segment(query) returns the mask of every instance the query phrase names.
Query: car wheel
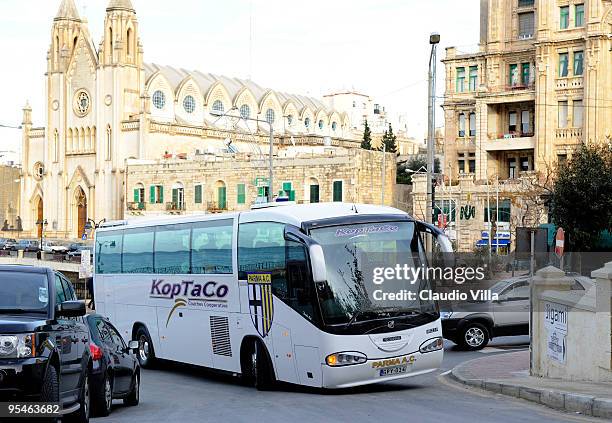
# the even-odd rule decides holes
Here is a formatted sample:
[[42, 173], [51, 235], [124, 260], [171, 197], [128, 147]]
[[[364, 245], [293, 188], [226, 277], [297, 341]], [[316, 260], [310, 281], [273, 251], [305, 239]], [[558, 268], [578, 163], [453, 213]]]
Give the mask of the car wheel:
[[140, 327], [137, 332], [136, 337], [139, 343], [138, 352], [137, 357], [141, 367], [146, 368], [151, 368], [153, 365], [155, 360], [155, 356], [152, 342], [146, 328]]
[[134, 377], [133, 386], [132, 390], [128, 397], [127, 396], [124, 400], [124, 404], [128, 406], [137, 406], [139, 403], [140, 380], [140, 376], [139, 373], [136, 373]]
[[96, 415], [102, 417], [108, 416], [110, 414], [112, 407], [112, 380], [110, 375], [106, 374], [103, 379], [101, 385], [98, 390], [93, 393], [92, 404], [94, 410]]
[[253, 381], [253, 385], [257, 390], [264, 391], [271, 389], [274, 383], [274, 378], [272, 372], [272, 366], [263, 346], [259, 341], [256, 341], [251, 352], [250, 359], [251, 380]]
[[81, 423], [89, 423], [91, 401], [90, 400], [90, 392], [89, 379], [87, 373], [83, 380], [79, 402], [79, 410], [74, 413], [70, 415], [66, 416], [68, 422]]
[[478, 323], [468, 323], [462, 332], [462, 335], [460, 340], [460, 344], [467, 349], [472, 351], [479, 350], [483, 348], [488, 344], [489, 338], [489, 332], [487, 328], [482, 324]]
[[42, 386], [41, 395], [41, 402], [55, 403], [59, 403], [59, 382], [57, 373], [56, 369], [52, 365], [48, 365], [43, 382]]

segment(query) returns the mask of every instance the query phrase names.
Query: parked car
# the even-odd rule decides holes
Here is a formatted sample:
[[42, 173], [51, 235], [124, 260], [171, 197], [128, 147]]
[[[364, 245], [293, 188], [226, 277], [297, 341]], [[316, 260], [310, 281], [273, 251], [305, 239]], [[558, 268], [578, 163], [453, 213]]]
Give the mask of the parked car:
[[19, 240], [16, 246], [16, 250], [22, 250], [25, 252], [38, 252], [39, 250], [39, 241], [35, 240]]
[[90, 314], [85, 318], [90, 332], [90, 346], [93, 363], [90, 375], [92, 390], [92, 410], [95, 415], [106, 416], [111, 412], [113, 399], [122, 399], [127, 406], [135, 406], [139, 404], [140, 377], [140, 367], [139, 362], [135, 354], [139, 346], [138, 341], [131, 341], [126, 344], [119, 332], [108, 319], [98, 314]]
[[93, 245], [81, 244], [79, 244], [76, 248], [75, 250], [68, 251], [68, 258], [79, 257], [81, 257], [81, 253], [85, 250], [87, 250], [93, 254]]
[[0, 238], [0, 250], [11, 250], [17, 243], [16, 239], [10, 238]]
[[[530, 278], [528, 274], [495, 283], [489, 290], [499, 296], [497, 300], [469, 302], [461, 305], [460, 309], [456, 311], [445, 311], [441, 313], [443, 333], [443, 337], [465, 348], [472, 350], [478, 350], [484, 348], [492, 338], [502, 336], [517, 336], [529, 334], [530, 306]], [[571, 290], [588, 290], [594, 287], [594, 280], [578, 275], [567, 274], [574, 280]]]
[[52, 241], [45, 241], [44, 240], [42, 249], [45, 253], [58, 254], [64, 254], [68, 252], [68, 247], [64, 246]]
[[47, 268], [24, 266], [0, 266], [0, 402], [13, 401], [24, 401], [60, 403], [63, 415], [70, 414], [74, 421], [85, 423], [89, 422], [90, 397], [88, 368], [91, 364], [90, 340], [89, 333], [82, 316], [86, 313], [85, 303], [77, 300], [73, 286], [62, 274]]

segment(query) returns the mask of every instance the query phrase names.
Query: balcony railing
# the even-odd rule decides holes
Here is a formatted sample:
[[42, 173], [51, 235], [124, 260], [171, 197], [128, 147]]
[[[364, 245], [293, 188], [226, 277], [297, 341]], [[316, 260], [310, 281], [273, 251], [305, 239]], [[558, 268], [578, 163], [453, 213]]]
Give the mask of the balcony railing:
[[127, 209], [130, 211], [142, 211], [146, 210], [146, 203], [142, 202], [128, 202], [127, 205]]
[[582, 75], [577, 77], [563, 78], [556, 78], [556, 90], [567, 89], [578, 89], [583, 88], [583, 79]]
[[475, 148], [476, 146], [476, 142], [474, 137], [460, 137], [456, 139], [456, 145], [457, 149], [466, 149]]
[[166, 211], [174, 211], [178, 212], [186, 210], [186, 206], [184, 202], [183, 203], [179, 202], [168, 202], [170, 203], [166, 203]]
[[582, 138], [583, 134], [583, 132], [582, 128], [559, 128], [555, 130], [555, 134], [556, 138], [561, 139], [577, 139]]
[[511, 134], [504, 134], [496, 138], [489, 136], [489, 140], [485, 144], [485, 151], [499, 151], [520, 150], [535, 149], [535, 139], [533, 134], [523, 134], [513, 133]]
[[207, 202], [207, 211], [211, 213], [217, 213], [228, 210], [227, 209], [227, 204], [223, 205], [220, 206], [217, 202]]

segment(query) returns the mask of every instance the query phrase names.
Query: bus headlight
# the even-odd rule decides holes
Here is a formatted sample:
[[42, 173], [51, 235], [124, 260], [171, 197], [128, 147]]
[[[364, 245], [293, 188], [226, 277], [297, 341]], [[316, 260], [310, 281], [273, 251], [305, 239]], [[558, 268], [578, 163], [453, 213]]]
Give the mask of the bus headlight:
[[443, 341], [442, 337], [438, 337], [436, 338], [425, 341], [420, 347], [419, 350], [422, 353], [427, 353], [443, 349]]
[[29, 358], [35, 356], [35, 334], [18, 334], [16, 335], [0, 335], [0, 358]]
[[325, 360], [327, 365], [333, 367], [337, 367], [364, 363], [367, 361], [367, 357], [363, 354], [358, 352], [344, 352], [340, 353], [336, 353], [328, 355]]

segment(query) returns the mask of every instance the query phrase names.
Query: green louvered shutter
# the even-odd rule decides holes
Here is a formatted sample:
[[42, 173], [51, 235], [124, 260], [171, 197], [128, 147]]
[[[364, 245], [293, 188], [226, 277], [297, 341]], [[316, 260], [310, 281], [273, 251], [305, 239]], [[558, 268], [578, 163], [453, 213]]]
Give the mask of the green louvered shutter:
[[140, 190], [138, 189], [134, 189], [134, 203], [139, 203], [140, 201]]
[[226, 209], [226, 187], [219, 187], [218, 190], [218, 205], [219, 209], [224, 210]]
[[320, 201], [319, 198], [319, 185], [313, 184], [314, 185], [310, 185], [310, 203], [317, 203]]
[[202, 202], [202, 185], [196, 185], [195, 188], [195, 197], [194, 202], [197, 204], [201, 204]]
[[333, 184], [333, 201], [336, 202], [342, 202], [342, 185], [343, 185], [342, 181], [334, 181]]
[[164, 188], [163, 186], [159, 186], [159, 203], [163, 203], [164, 201]]
[[245, 184], [238, 184], [237, 189], [237, 203], [240, 204], [245, 204], [246, 200], [246, 195]]
[[156, 188], [153, 184], [151, 187], [150, 185], [150, 203], [153, 204], [155, 203], [155, 192]]

